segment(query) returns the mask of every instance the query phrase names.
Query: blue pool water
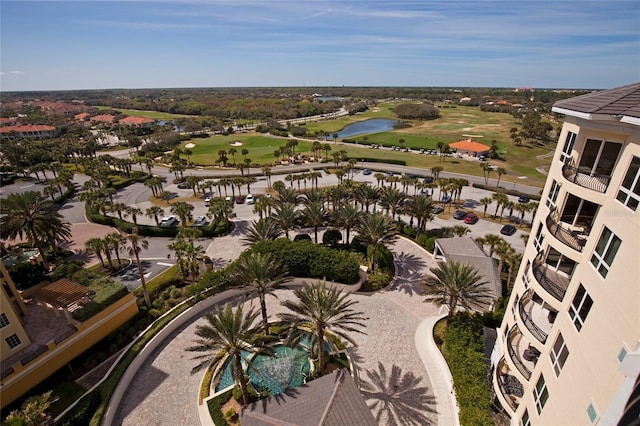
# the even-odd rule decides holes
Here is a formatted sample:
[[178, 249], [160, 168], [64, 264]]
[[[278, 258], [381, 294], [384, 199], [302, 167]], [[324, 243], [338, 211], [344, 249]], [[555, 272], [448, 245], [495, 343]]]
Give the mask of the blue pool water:
[[[258, 391], [266, 390], [272, 395], [279, 394], [286, 390], [302, 385], [311, 368], [308, 351], [301, 347], [291, 348], [285, 345], [279, 345], [274, 348], [275, 353], [275, 357], [271, 357], [263, 355], [256, 355], [253, 364], [256, 371], [249, 370], [250, 381]], [[231, 362], [227, 361], [224, 367], [218, 384], [216, 388], [216, 392], [226, 388], [234, 384], [231, 371]], [[248, 353], [243, 353], [243, 359], [251, 355]]]

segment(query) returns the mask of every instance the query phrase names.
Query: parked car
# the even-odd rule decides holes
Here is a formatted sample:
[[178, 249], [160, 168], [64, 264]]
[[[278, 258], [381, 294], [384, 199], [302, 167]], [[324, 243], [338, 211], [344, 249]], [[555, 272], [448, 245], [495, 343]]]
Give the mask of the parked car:
[[204, 203], [205, 206], [209, 206], [210, 203], [213, 197], [210, 195], [205, 198]]
[[170, 215], [172, 216], [167, 216], [162, 218], [159, 225], [162, 227], [168, 227], [177, 226], [180, 222], [177, 218], [176, 216]]
[[236, 204], [243, 204], [245, 202], [245, 198], [240, 196], [236, 196], [235, 201]]
[[527, 203], [531, 200], [530, 199], [527, 195], [520, 195], [519, 199], [518, 197], [518, 202], [521, 203]]
[[433, 178], [431, 177], [426, 177], [423, 179], [423, 183], [426, 184], [431, 183], [433, 182]]
[[443, 212], [444, 210], [442, 206], [436, 205], [437, 206], [433, 206], [432, 210], [433, 214], [439, 214]]
[[245, 199], [245, 203], [248, 204], [254, 204], [255, 202], [254, 196], [252, 194], [248, 194]]
[[182, 182], [177, 185], [177, 187], [180, 189], [190, 189], [189, 185], [185, 182]]
[[469, 224], [475, 224], [479, 219], [477, 215], [473, 213], [468, 213], [464, 218], [464, 223]]
[[450, 196], [446, 195], [442, 197], [440, 201], [445, 204], [449, 203], [453, 200], [452, 199]]
[[509, 235], [507, 236], [513, 235], [516, 231], [517, 230], [515, 226], [510, 224], [507, 224], [501, 228], [500, 233], [504, 235]]
[[204, 216], [200, 216], [196, 218], [193, 225], [197, 227], [204, 226], [208, 225], [208, 221], [206, 217]]
[[467, 214], [467, 212], [463, 210], [456, 210], [452, 217], [457, 220], [463, 220]]
[[362, 174], [365, 175], [371, 175], [372, 171], [370, 169], [366, 168], [364, 170], [363, 168]]
[[405, 175], [404, 176], [410, 179], [412, 179], [416, 178], [416, 175], [412, 173], [405, 173]]
[[386, 173], [385, 171], [385, 176], [388, 177], [394, 176], [393, 175], [393, 173], [389, 171], [387, 171]]

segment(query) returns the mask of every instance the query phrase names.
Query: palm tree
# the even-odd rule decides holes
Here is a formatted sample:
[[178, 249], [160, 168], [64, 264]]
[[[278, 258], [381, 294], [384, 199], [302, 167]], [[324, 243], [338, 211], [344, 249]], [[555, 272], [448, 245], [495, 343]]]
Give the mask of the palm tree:
[[364, 242], [371, 246], [371, 253], [369, 261], [369, 268], [373, 270], [377, 252], [377, 249], [380, 244], [395, 242], [397, 232], [398, 232], [390, 217], [381, 213], [377, 212], [368, 216], [364, 216], [356, 228], [359, 234], [359, 238]]
[[492, 257], [495, 249], [497, 245], [502, 243], [506, 241], [501, 237], [497, 235], [493, 234], [486, 234], [483, 239], [482, 242], [483, 245], [488, 245], [490, 249], [489, 256], [490, 257]]
[[352, 203], [346, 203], [333, 213], [333, 217], [336, 225], [341, 227], [345, 229], [346, 234], [346, 238], [345, 240], [347, 245], [350, 245], [350, 230], [358, 224], [364, 213]]
[[136, 207], [128, 207], [126, 211], [127, 211], [127, 214], [131, 216], [134, 224], [137, 225], [137, 218], [138, 216], [143, 214], [143, 211], [140, 209]]
[[471, 231], [467, 226], [461, 225], [456, 225], [450, 228], [452, 233], [458, 237], [461, 237], [470, 233]]
[[499, 193], [494, 193], [493, 195], [492, 193], [492, 198], [496, 203], [496, 210], [494, 216], [495, 217], [497, 217], [497, 214], [500, 207], [510, 201], [509, 200], [508, 198], [505, 194]]
[[145, 302], [148, 307], [152, 307], [150, 296], [147, 290], [145, 279], [141, 263], [140, 262], [139, 255], [142, 250], [148, 249], [149, 245], [148, 241], [139, 236], [137, 232], [137, 228], [133, 227], [133, 233], [126, 236], [126, 246], [124, 247], [130, 256], [135, 256], [137, 266], [143, 291]]
[[438, 306], [447, 306], [449, 309], [448, 318], [454, 317], [459, 305], [466, 310], [482, 309], [490, 300], [490, 295], [486, 282], [475, 267], [469, 264], [465, 264], [454, 260], [451, 260], [446, 262], [442, 261], [438, 262], [437, 267], [430, 268], [431, 274], [423, 279], [424, 289], [425, 301], [434, 303]]
[[498, 175], [498, 177], [496, 185], [497, 189], [499, 187], [499, 183], [502, 175], [507, 174], [507, 172], [504, 168], [500, 167], [499, 167], [495, 170]]
[[95, 237], [91, 238], [85, 242], [85, 250], [90, 254], [95, 254], [98, 258], [102, 267], [105, 267], [104, 261], [102, 256], [103, 252], [104, 246], [102, 239]]
[[390, 186], [382, 188], [380, 199], [380, 204], [386, 211], [391, 213], [391, 218], [395, 219], [397, 211], [401, 209], [405, 198], [405, 194], [398, 190]]
[[256, 252], [252, 252], [247, 255], [241, 257], [235, 265], [233, 274], [234, 281], [248, 290], [248, 294], [257, 294], [259, 299], [264, 332], [268, 334], [268, 320], [266, 304], [266, 295], [272, 295], [275, 297], [274, 291], [281, 288], [283, 284], [292, 278], [287, 276], [287, 272], [286, 267], [273, 258], [268, 252], [264, 254]]
[[289, 231], [295, 228], [299, 214], [295, 209], [295, 206], [289, 203], [285, 203], [274, 208], [274, 213], [270, 216], [270, 220], [274, 221], [278, 226], [281, 229], [285, 232], [285, 236], [289, 239]]
[[113, 249], [116, 255], [118, 263], [118, 267], [122, 264], [119, 256], [119, 252], [121, 248], [126, 242], [126, 238], [117, 231], [107, 235], [103, 240], [107, 249], [108, 250]]
[[277, 239], [282, 234], [282, 230], [278, 226], [276, 222], [268, 218], [266, 219], [261, 219], [257, 221], [252, 221], [243, 240], [244, 241], [251, 245], [258, 242]]
[[49, 426], [54, 424], [53, 420], [50, 414], [47, 412], [52, 404], [56, 402], [59, 398], [57, 397], [52, 397], [52, 391], [49, 391], [43, 394], [30, 397], [23, 403], [20, 410], [15, 410], [11, 411], [3, 423], [9, 425], [40, 426]]
[[35, 191], [27, 191], [23, 193], [10, 194], [0, 204], [0, 239], [13, 239], [25, 237], [38, 249], [46, 269], [50, 269], [46, 257], [43, 242], [53, 242], [60, 237], [70, 237], [70, 224], [62, 221], [62, 215], [58, 212], [56, 207], [39, 192]]
[[483, 205], [484, 210], [483, 215], [483, 217], [486, 217], [486, 213], [488, 206], [494, 200], [490, 197], [484, 197], [479, 200], [480, 204]]
[[411, 199], [407, 207], [407, 214], [417, 219], [417, 226], [419, 231], [425, 231], [427, 221], [432, 220], [433, 218], [433, 209], [432, 211], [433, 204], [432, 199], [423, 195], [417, 195]]
[[189, 203], [181, 201], [178, 201], [171, 206], [170, 211], [174, 214], [179, 217], [182, 223], [182, 226], [186, 226], [187, 221], [191, 219], [191, 213], [194, 209], [193, 205]]
[[318, 282], [314, 284], [305, 284], [293, 292], [297, 300], [286, 300], [281, 303], [292, 312], [278, 314], [281, 320], [292, 325], [287, 340], [288, 345], [295, 346], [304, 338], [310, 338], [310, 351], [313, 358], [318, 360], [317, 368], [322, 375], [325, 364], [325, 344], [333, 350], [337, 350], [336, 339], [330, 338], [329, 334], [334, 334], [356, 346], [356, 342], [347, 334], [355, 332], [364, 333], [359, 329], [364, 327], [363, 321], [367, 319], [362, 312], [353, 310], [353, 306], [358, 302], [348, 299], [348, 294], [344, 293], [335, 286], [326, 286], [324, 282]]
[[508, 254], [505, 258], [505, 262], [507, 263], [508, 267], [508, 271], [507, 286], [510, 288], [513, 271], [518, 269], [523, 257], [523, 253], [519, 253], [514, 250]]
[[306, 223], [314, 228], [314, 233], [315, 243], [318, 244], [318, 228], [326, 223], [329, 217], [328, 213], [321, 202], [315, 201], [308, 204], [304, 209], [302, 213], [302, 217]]
[[[229, 360], [231, 363], [233, 380], [238, 384], [242, 393], [244, 405], [249, 403], [248, 382], [246, 373], [242, 366], [243, 362], [247, 363], [247, 369], [249, 369], [255, 354], [274, 355], [273, 349], [265, 345], [274, 339], [261, 332], [261, 327], [255, 322], [260, 312], [250, 309], [245, 313], [242, 305], [238, 306], [234, 311], [228, 302], [223, 306], [217, 308], [214, 312], [205, 314], [206, 325], [196, 325], [196, 345], [186, 349], [187, 351], [203, 353], [192, 359], [203, 360], [191, 372], [196, 372], [208, 367], [213, 369]], [[242, 355], [246, 352], [250, 355]]]
[[164, 216], [164, 211], [161, 207], [155, 206], [151, 206], [153, 207], [149, 207], [146, 211], [146, 216], [150, 218], [154, 218], [155, 222], [156, 222], [156, 226], [159, 226], [159, 221], [158, 217]]

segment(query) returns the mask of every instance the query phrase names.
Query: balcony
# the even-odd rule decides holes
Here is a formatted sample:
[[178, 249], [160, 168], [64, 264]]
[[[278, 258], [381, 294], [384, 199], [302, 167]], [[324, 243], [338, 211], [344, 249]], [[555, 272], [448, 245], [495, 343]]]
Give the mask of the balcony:
[[503, 400], [507, 403], [508, 407], [514, 412], [517, 410], [520, 400], [524, 394], [524, 389], [521, 383], [516, 376], [509, 374], [510, 370], [506, 362], [504, 356], [498, 363], [495, 373], [495, 378]]
[[588, 237], [584, 227], [578, 226], [572, 226], [559, 220], [557, 216], [556, 210], [552, 210], [546, 218], [546, 225], [550, 233], [559, 241], [571, 248], [579, 252], [581, 252], [585, 244]]
[[545, 264], [542, 259], [543, 252], [541, 252], [534, 260], [532, 264], [532, 270], [535, 278], [540, 286], [557, 300], [561, 302], [563, 299], [569, 285], [570, 280], [571, 279], [557, 272]]
[[530, 379], [532, 370], [534, 367], [540, 353], [534, 348], [526, 340], [516, 325], [514, 326], [509, 333], [507, 341], [507, 347], [509, 355], [513, 364], [520, 373], [527, 381]]
[[601, 174], [593, 172], [590, 167], [575, 167], [570, 164], [565, 164], [562, 169], [562, 173], [565, 179], [577, 185], [601, 193], [605, 193], [611, 178], [611, 176]]
[[519, 311], [520, 317], [527, 329], [540, 343], [544, 344], [548, 337], [549, 332], [557, 315], [557, 311], [546, 308], [544, 302], [534, 293], [533, 289], [529, 289], [523, 296], [519, 303]]

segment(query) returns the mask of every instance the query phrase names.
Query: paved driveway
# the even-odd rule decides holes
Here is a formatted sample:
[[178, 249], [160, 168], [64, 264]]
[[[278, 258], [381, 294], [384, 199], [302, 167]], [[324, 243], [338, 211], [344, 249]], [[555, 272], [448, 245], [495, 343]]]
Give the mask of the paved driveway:
[[[398, 265], [396, 279], [387, 290], [375, 293], [357, 293], [350, 296], [359, 303], [355, 306], [367, 315], [365, 334], [353, 334], [359, 346], [349, 349], [356, 365], [362, 393], [380, 424], [423, 425], [436, 423], [439, 415], [453, 410], [448, 394], [435, 397], [429, 374], [440, 374], [433, 365], [425, 366], [416, 349], [416, 340], [424, 337], [415, 335], [419, 325], [424, 319], [434, 316], [437, 310], [434, 305], [423, 302], [423, 298], [417, 294], [417, 284], [426, 270], [435, 263], [431, 256], [408, 240], [400, 239], [391, 247]], [[185, 349], [193, 343], [195, 326], [204, 322], [197, 318], [174, 334], [161, 345], [139, 370], [118, 408], [117, 422], [126, 425], [172, 425], [176, 424], [199, 425], [197, 406], [198, 390], [202, 374], [191, 375], [190, 370], [196, 363]], [[278, 291], [278, 300], [272, 297], [268, 298], [268, 312], [271, 317], [283, 310], [279, 302], [292, 296], [291, 290]], [[215, 243], [225, 244], [224, 239], [215, 239], [209, 250], [216, 251]]]

